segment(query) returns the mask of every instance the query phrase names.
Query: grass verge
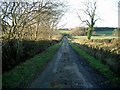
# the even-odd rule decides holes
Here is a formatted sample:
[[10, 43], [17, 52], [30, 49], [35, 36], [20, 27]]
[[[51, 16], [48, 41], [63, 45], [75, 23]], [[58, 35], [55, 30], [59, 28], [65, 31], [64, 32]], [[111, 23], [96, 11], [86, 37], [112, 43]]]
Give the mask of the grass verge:
[[70, 43], [73, 49], [80, 55], [84, 58], [85, 58], [85, 59], [91, 66], [97, 70], [107, 78], [108, 78], [109, 81], [112, 82], [114, 87], [120, 87], [120, 78], [115, 75], [116, 74], [112, 72], [108, 67], [98, 60], [92, 56], [86, 53], [85, 51], [78, 47], [78, 45], [71, 43]]
[[59, 44], [56, 44], [50, 47], [43, 52], [26, 61], [25, 63], [21, 64], [14, 68], [10, 71], [3, 74], [2, 77], [2, 84], [3, 88], [8, 88], [23, 87], [27, 87], [33, 78], [36, 74], [38, 72], [42, 71], [47, 63], [53, 56], [56, 52], [56, 51], [61, 45], [61, 43], [57, 43]]

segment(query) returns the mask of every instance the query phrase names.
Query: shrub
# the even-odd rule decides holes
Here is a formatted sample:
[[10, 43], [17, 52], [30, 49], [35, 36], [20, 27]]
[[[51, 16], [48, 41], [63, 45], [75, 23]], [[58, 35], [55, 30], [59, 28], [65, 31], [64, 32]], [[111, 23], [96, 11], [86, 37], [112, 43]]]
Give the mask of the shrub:
[[30, 58], [37, 54], [42, 52], [43, 51], [47, 48], [50, 47], [50, 46], [55, 44], [59, 42], [55, 40], [51, 41], [47, 40], [35, 41], [26, 41], [28, 40], [19, 41], [19, 47], [18, 44], [18, 40], [12, 40], [8, 42], [2, 42], [5, 44], [2, 48], [2, 65], [3, 73], [6, 71], [8, 71], [12, 69], [14, 67], [25, 61]]

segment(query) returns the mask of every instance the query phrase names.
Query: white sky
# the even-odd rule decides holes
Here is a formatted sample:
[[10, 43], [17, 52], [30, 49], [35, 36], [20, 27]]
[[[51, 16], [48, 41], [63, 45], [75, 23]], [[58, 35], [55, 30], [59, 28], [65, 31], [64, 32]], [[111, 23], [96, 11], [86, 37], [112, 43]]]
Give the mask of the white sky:
[[[120, 0], [89, 0], [90, 1], [90, 2], [97, 1], [97, 11], [96, 13], [98, 17], [101, 17], [99, 18], [102, 19], [97, 21], [95, 26], [100, 27], [118, 27], [118, 3]], [[81, 22], [77, 15], [78, 12], [80, 16], [84, 19], [86, 19], [86, 17], [84, 13], [83, 12], [81, 13], [82, 12], [78, 9], [84, 9], [84, 7], [83, 2], [87, 2], [88, 0], [61, 0], [59, 1], [66, 1], [68, 6], [67, 8], [68, 8], [67, 12], [65, 14], [62, 18], [59, 24], [58, 25], [59, 28], [72, 28], [74, 27], [81, 26]], [[5, 0], [0, 0], [1, 1], [7, 1]], [[36, 0], [31, 0], [34, 1]], [[26, 0], [28, 1], [30, 0]]]
[[[95, 26], [100, 27], [118, 27], [118, 3], [120, 0], [97, 0], [97, 10], [96, 12], [97, 16], [101, 18], [101, 20], [98, 20]], [[69, 6], [68, 5], [68, 10], [64, 16], [62, 17], [61, 21], [58, 26], [62, 27], [61, 26], [63, 27], [61, 28], [72, 28], [77, 26], [81, 26], [81, 22], [77, 15], [78, 11], [80, 14], [78, 15], [82, 15], [80, 16], [84, 19], [86, 18], [85, 14], [79, 12], [82, 12], [78, 9], [84, 9], [83, 2], [89, 1], [87, 0], [65, 0], [67, 1]], [[88, 0], [91, 1], [93, 2], [93, 0]]]

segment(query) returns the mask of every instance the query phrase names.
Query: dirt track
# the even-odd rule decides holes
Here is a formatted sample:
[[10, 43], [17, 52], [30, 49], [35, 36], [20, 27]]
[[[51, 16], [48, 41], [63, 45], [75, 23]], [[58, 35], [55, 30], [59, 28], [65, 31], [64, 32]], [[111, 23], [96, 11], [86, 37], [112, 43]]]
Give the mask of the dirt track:
[[108, 83], [107, 79], [98, 72], [90, 67], [88, 63], [87, 64], [83, 58], [82, 58], [77, 54], [74, 51], [67, 42], [67, 39], [64, 38], [62, 46], [59, 49], [53, 58], [48, 64], [44, 71], [37, 76], [35, 80], [31, 83], [30, 88], [109, 88], [111, 87], [110, 83]]

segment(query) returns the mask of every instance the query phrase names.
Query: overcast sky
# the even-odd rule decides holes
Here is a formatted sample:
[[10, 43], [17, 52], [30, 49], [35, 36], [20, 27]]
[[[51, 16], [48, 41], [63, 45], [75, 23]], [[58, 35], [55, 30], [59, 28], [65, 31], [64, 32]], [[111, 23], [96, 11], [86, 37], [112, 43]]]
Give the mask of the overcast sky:
[[[118, 4], [119, 0], [97, 0], [97, 12], [96, 10], [97, 17], [99, 17], [102, 19], [98, 21], [97, 20], [96, 26], [99, 27], [118, 27]], [[84, 9], [83, 2], [85, 2], [89, 0], [66, 0], [67, 1], [69, 6], [68, 5], [68, 10], [64, 16], [62, 17], [61, 21], [58, 26], [60, 26], [66, 28], [72, 28], [77, 26], [81, 26], [81, 23], [77, 15], [78, 12], [84, 20], [85, 18], [86, 20], [86, 16], [82, 13], [81, 12], [79, 9]], [[93, 1], [92, 2], [96, 0], [90, 0], [89, 1]]]
[[[97, 1], [97, 10], [96, 12], [98, 18], [99, 16], [101, 20], [97, 21], [95, 26], [100, 27], [118, 27], [118, 3], [120, 0], [89, 0], [90, 1], [90, 2]], [[85, 25], [81, 24], [81, 22], [79, 18], [78, 17], [77, 13], [79, 13], [80, 17], [81, 16], [83, 20], [87, 18], [86, 17], [84, 13], [79, 10], [80, 9], [86, 9], [84, 8], [85, 6], [84, 7], [83, 2], [87, 2], [88, 0], [64, 0], [60, 0], [63, 1], [67, 2], [68, 9], [64, 16], [62, 18], [59, 24], [58, 25], [59, 28], [71, 28], [80, 26], [84, 26]], [[30, 0], [31, 1], [40, 1], [38, 0]], [[6, 0], [0, 0], [1, 1], [8, 1]], [[30, 1], [28, 0], [26, 0], [26, 1]]]

